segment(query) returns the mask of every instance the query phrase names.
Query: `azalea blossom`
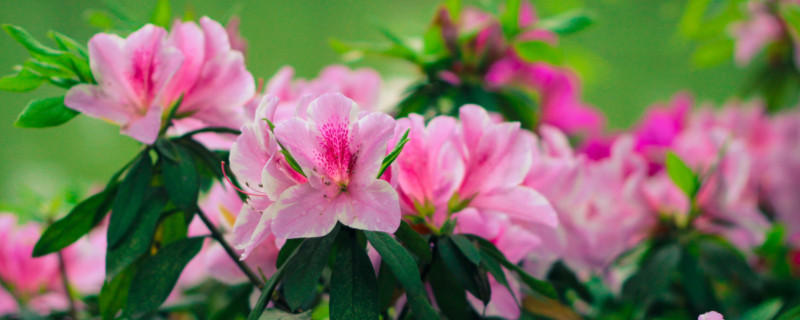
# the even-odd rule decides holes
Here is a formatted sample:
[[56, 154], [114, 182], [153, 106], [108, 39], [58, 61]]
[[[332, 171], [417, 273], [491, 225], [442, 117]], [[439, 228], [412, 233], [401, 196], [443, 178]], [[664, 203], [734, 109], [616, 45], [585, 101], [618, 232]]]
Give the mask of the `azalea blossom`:
[[724, 319], [723, 315], [715, 311], [710, 311], [699, 316], [697, 320], [724, 320]]
[[274, 217], [271, 229], [278, 238], [316, 237], [324, 235], [331, 231], [337, 222], [358, 229], [388, 232], [394, 232], [400, 224], [400, 212], [398, 194], [387, 181], [377, 179], [388, 141], [394, 131], [395, 120], [383, 113], [367, 113], [358, 118], [358, 107], [353, 101], [340, 94], [324, 94], [309, 104], [306, 118], [296, 117], [277, 124], [274, 130], [275, 136], [295, 158], [308, 181], [284, 190], [269, 210]]
[[148, 144], [153, 143], [159, 134], [165, 114], [182, 97], [176, 116], [183, 119], [183, 129], [194, 129], [198, 126], [214, 126], [237, 127], [241, 122], [244, 104], [254, 96], [255, 86], [252, 75], [246, 70], [241, 52], [231, 49], [225, 29], [218, 23], [204, 16], [200, 21], [200, 26], [192, 22], [176, 23], [169, 34], [162, 28], [147, 24], [124, 39], [116, 35], [103, 33], [94, 36], [88, 43], [91, 70], [98, 84], [80, 84], [70, 89], [65, 98], [65, 105], [90, 116], [105, 119], [120, 126], [122, 133]]

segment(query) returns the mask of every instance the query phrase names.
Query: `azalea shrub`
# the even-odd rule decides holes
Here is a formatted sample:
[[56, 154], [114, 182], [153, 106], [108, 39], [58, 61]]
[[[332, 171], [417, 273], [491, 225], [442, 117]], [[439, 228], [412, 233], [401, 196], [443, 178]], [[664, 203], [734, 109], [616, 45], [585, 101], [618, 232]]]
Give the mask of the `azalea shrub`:
[[800, 114], [799, 110], [800, 5], [793, 1], [689, 1], [678, 32], [699, 43], [698, 56], [732, 59], [743, 66], [766, 50], [764, 74], [744, 96], [718, 107], [697, 103], [690, 92], [677, 92], [670, 101], [653, 104], [630, 130], [610, 130], [603, 113], [582, 99], [580, 78], [564, 60], [558, 40], [591, 25], [597, 17], [583, 9], [540, 18], [528, 0], [512, 0], [473, 7], [449, 0], [441, 3], [425, 33], [409, 40], [384, 29], [385, 43], [367, 43], [333, 38], [330, 46], [348, 60], [372, 54], [405, 61], [419, 72], [402, 93], [373, 69], [331, 65], [312, 79], [297, 79], [288, 65], [264, 82], [245, 67], [247, 41], [240, 36], [236, 17], [224, 24], [207, 17], [174, 20], [168, 1], [158, 1], [152, 21], [128, 22], [132, 27], [97, 33], [85, 43], [53, 31], [46, 42], [17, 25], [2, 26], [31, 56], [0, 81], [0, 89], [23, 93], [45, 85], [60, 88], [56, 96], [30, 101], [16, 121], [17, 128], [56, 127], [80, 115], [109, 122], [142, 146], [110, 179], [63, 201], [68, 207], [57, 219], [21, 221], [14, 212], [0, 213], [0, 319], [550, 319], [800, 319]]

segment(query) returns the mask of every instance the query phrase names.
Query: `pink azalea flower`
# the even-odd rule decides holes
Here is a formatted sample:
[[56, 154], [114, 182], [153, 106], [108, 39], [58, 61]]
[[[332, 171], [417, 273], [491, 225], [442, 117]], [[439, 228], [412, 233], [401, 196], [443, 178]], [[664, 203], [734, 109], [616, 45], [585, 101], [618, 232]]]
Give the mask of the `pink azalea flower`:
[[308, 107], [307, 119], [296, 117], [277, 124], [274, 130], [276, 138], [291, 152], [307, 178], [308, 182], [285, 189], [277, 200], [269, 209], [269, 214], [273, 216], [272, 232], [280, 238], [318, 237], [327, 234], [338, 222], [354, 228], [373, 231], [394, 232], [400, 224], [400, 212], [398, 194], [387, 181], [375, 179], [387, 149], [387, 143], [394, 131], [395, 121], [387, 115], [380, 113], [364, 114], [359, 120], [357, 104], [340, 94], [325, 94], [313, 101]]
[[796, 237], [800, 234], [800, 215], [796, 214], [800, 211], [800, 198], [795, 191], [800, 190], [800, 142], [800, 113], [796, 112], [780, 114], [775, 118], [773, 127], [776, 131], [775, 144], [768, 156], [767, 164], [762, 172], [763, 197], [770, 207], [774, 209], [778, 220], [786, 225], [790, 235]]
[[449, 201], [460, 185], [464, 177], [464, 164], [459, 153], [459, 146], [456, 141], [458, 126], [457, 121], [453, 117], [440, 116], [431, 120], [426, 127], [423, 117], [412, 113], [408, 118], [398, 119], [395, 132], [396, 141], [409, 129], [408, 142], [395, 162], [397, 184], [403, 211], [412, 214], [430, 215], [435, 208], [446, 208]]
[[241, 21], [238, 16], [232, 16], [229, 20], [225, 28], [227, 34], [230, 41], [230, 45], [232, 49], [242, 52], [243, 55], [246, 55], [248, 44], [247, 40], [241, 35], [240, 30], [240, 25]]
[[0, 287], [0, 316], [17, 314], [19, 311], [19, 306], [15, 298], [8, 292], [4, 288]]
[[[246, 70], [242, 54], [231, 48], [225, 29], [211, 19], [203, 17], [199, 26], [191, 22], [175, 24], [169, 36], [163, 28], [147, 25], [124, 39], [115, 35], [102, 33], [95, 36], [89, 41], [90, 66], [98, 85], [82, 84], [71, 88], [65, 98], [65, 105], [91, 116], [105, 119], [122, 127], [122, 133], [148, 144], [154, 142], [162, 125], [163, 114], [183, 95], [183, 100], [177, 111], [177, 117], [198, 120], [205, 126], [218, 126], [237, 127], [241, 122], [242, 106], [254, 96], [255, 85], [251, 74]], [[195, 129], [196, 121], [181, 125], [179, 120], [178, 131]]]
[[539, 233], [548, 238], [541, 248], [537, 249], [536, 258], [530, 261], [539, 275], [548, 268], [550, 263], [559, 258], [585, 278], [591, 275], [606, 275], [609, 267], [615, 258], [638, 243], [655, 222], [655, 216], [648, 206], [641, 189], [646, 173], [645, 160], [635, 154], [633, 139], [629, 136], [621, 136], [613, 144], [610, 157], [595, 161], [588, 161], [585, 156], [572, 153], [563, 133], [550, 127], [542, 127], [543, 140], [540, 147], [533, 148], [534, 164], [526, 179], [526, 184], [538, 189], [551, 201], [558, 212], [561, 225], [554, 234]]
[[668, 104], [664, 105], [657, 104], [649, 107], [645, 114], [632, 132], [636, 140], [636, 150], [649, 160], [649, 170], [650, 174], [654, 174], [663, 168], [663, 159], [665, 158], [667, 149], [672, 145], [676, 136], [682, 132], [687, 125], [690, 109], [693, 103], [692, 97], [687, 93], [677, 93]]
[[736, 39], [735, 54], [735, 59], [738, 65], [742, 66], [746, 65], [766, 46], [771, 43], [779, 40], [784, 33], [784, 31], [780, 20], [772, 14], [766, 4], [756, 1], [751, 1], [747, 3], [749, 12], [751, 16], [750, 20], [734, 25], [732, 30], [733, 35]]
[[719, 313], [714, 311], [710, 311], [699, 316], [697, 320], [724, 320], [723, 315]]
[[530, 150], [531, 137], [527, 131], [521, 129], [518, 123], [494, 123], [487, 112], [478, 106], [468, 105], [460, 108], [461, 130], [461, 150], [465, 166], [464, 179], [457, 192], [458, 201], [468, 201], [468, 206], [483, 212], [501, 214], [516, 220], [552, 227], [559, 225], [556, 214], [547, 199], [532, 188], [521, 185], [525, 176], [530, 169], [532, 161]]
[[353, 70], [341, 65], [331, 65], [321, 71], [317, 78], [309, 80], [301, 79], [293, 80], [294, 70], [288, 66], [282, 68], [271, 78], [266, 87], [265, 94], [272, 95], [278, 98], [280, 102], [277, 108], [273, 122], [277, 122], [291, 118], [295, 115], [298, 106], [305, 107], [314, 99], [326, 93], [340, 93], [353, 100], [364, 110], [374, 110], [377, 105], [382, 82], [377, 72], [368, 68]]
[[500, 87], [512, 84], [519, 84], [536, 90], [539, 94], [541, 105], [541, 123], [555, 126], [570, 134], [583, 133], [597, 134], [605, 127], [605, 118], [599, 111], [580, 100], [580, 85], [576, 75], [571, 71], [542, 63], [529, 63], [524, 61], [512, 51], [491, 66], [485, 77], [485, 81], [492, 87]]
[[83, 237], [63, 251], [64, 262], [71, 288], [84, 295], [94, 295], [99, 294], [105, 280], [105, 261], [107, 223], [103, 223], [94, 229], [87, 235]]
[[[62, 293], [63, 286], [59, 271], [59, 263], [57, 257], [53, 255], [37, 258], [32, 257], [33, 248], [41, 234], [41, 228], [38, 224], [31, 222], [24, 225], [17, 225], [17, 217], [10, 213], [1, 213], [0, 218], [0, 279], [12, 288], [14, 294], [24, 303], [41, 314], [46, 314], [55, 310], [65, 310], [67, 305], [66, 295]], [[44, 299], [53, 303], [35, 303]], [[51, 292], [59, 292], [50, 296], [44, 296]]]

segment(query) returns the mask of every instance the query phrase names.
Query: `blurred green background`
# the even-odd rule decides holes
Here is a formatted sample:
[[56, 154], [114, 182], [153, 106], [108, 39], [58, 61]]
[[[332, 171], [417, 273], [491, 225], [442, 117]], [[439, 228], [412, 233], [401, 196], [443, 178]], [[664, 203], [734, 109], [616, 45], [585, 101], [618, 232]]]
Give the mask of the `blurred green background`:
[[[649, 0], [542, 0], [534, 2], [541, 17], [584, 5], [595, 13], [596, 23], [587, 30], [561, 39], [568, 59], [582, 76], [584, 99], [603, 110], [613, 128], [626, 128], [636, 121], [647, 105], [668, 99], [679, 90], [691, 90], [700, 101], [723, 102], [736, 92], [749, 71], [735, 68], [731, 62], [711, 68], [698, 68], [691, 63], [692, 44], [678, 36], [677, 26], [685, 1]], [[339, 62], [339, 57], [328, 47], [327, 40], [332, 37], [349, 40], [382, 40], [380, 34], [373, 26], [377, 23], [406, 36], [420, 35], [426, 28], [439, 1], [344, 0], [332, 1], [301, 0], [269, 1], [225, 1], [196, 0], [192, 1], [173, 1], [173, 11], [181, 12], [187, 8], [216, 19], [224, 19], [234, 12], [242, 18], [241, 31], [250, 44], [246, 63], [256, 77], [268, 78], [284, 65], [292, 65], [301, 77], [312, 77], [326, 65]], [[36, 195], [47, 199], [68, 189], [78, 189], [101, 183], [135, 154], [139, 146], [134, 140], [118, 134], [118, 127], [86, 117], [79, 117], [63, 126], [49, 129], [19, 129], [11, 125], [28, 100], [64, 93], [51, 87], [43, 87], [28, 94], [0, 93], [0, 203], [20, 204]], [[102, 0], [0, 0], [0, 22], [20, 25], [42, 40], [49, 29], [57, 30], [81, 41], [87, 41], [96, 30], [86, 22], [86, 10], [107, 8]], [[4, 74], [11, 73], [11, 67], [25, 60], [28, 52], [3, 33], [0, 37], [0, 69]], [[359, 64], [375, 67], [384, 75], [414, 76], [412, 66], [399, 62], [373, 59]], [[156, 1], [123, 1], [123, 6], [134, 16], [146, 20]]]

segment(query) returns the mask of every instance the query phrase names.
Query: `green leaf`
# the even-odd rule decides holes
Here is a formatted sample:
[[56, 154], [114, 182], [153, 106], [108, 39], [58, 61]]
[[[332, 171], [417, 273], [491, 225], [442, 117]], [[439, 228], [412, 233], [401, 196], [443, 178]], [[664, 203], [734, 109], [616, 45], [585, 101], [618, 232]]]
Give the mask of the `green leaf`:
[[590, 26], [594, 23], [592, 16], [584, 10], [579, 9], [577, 10], [569, 11], [556, 16], [545, 19], [539, 22], [537, 26], [539, 28], [546, 29], [561, 35], [566, 35], [578, 32]]
[[780, 15], [786, 23], [795, 38], [800, 37], [800, 5], [795, 4], [791, 3], [787, 3], [780, 6], [779, 11]]
[[467, 297], [466, 292], [462, 285], [456, 280], [441, 258], [437, 256], [433, 259], [428, 276], [428, 280], [438, 307], [445, 316], [450, 319], [473, 319], [478, 318], [476, 314], [472, 309]]
[[622, 293], [624, 298], [634, 301], [634, 303], [646, 303], [669, 291], [669, 287], [672, 282], [673, 275], [677, 269], [680, 260], [681, 250], [677, 244], [672, 243], [652, 249], [651, 252], [647, 253], [640, 264], [639, 270], [624, 283]]
[[493, 258], [508, 270], [517, 273], [520, 278], [529, 288], [546, 297], [554, 299], [558, 299], [558, 295], [554, 287], [549, 283], [535, 278], [522, 269], [521, 267], [507, 260], [503, 253], [498, 250], [492, 243], [480, 237], [469, 235], [469, 238], [477, 243], [480, 251], [484, 252]]
[[83, 58], [88, 60], [88, 53], [87, 49], [84, 45], [73, 39], [63, 34], [56, 31], [49, 31], [49, 35], [58, 45], [61, 50], [66, 51], [73, 51]]
[[533, 41], [519, 42], [514, 44], [515, 51], [527, 62], [544, 62], [555, 65], [560, 65], [563, 60], [563, 54], [559, 49], [544, 41], [537, 40]]
[[365, 250], [358, 242], [354, 229], [345, 229], [340, 234], [337, 247], [337, 252], [332, 270], [330, 285], [330, 320], [345, 319], [379, 319], [379, 306], [378, 283], [370, 260]]
[[84, 235], [90, 232], [92, 228], [99, 224], [108, 212], [117, 187], [113, 186], [110, 188], [102, 191], [88, 198], [74, 207], [66, 216], [56, 221], [46, 229], [36, 244], [33, 251], [33, 257], [38, 257], [59, 251], [67, 247], [79, 239]]
[[290, 313], [277, 309], [266, 309], [258, 320], [311, 320], [311, 312], [309, 311], [297, 314]]
[[14, 125], [23, 128], [43, 128], [61, 125], [73, 118], [80, 113], [64, 106], [64, 96], [60, 96], [31, 101], [19, 116]]
[[221, 165], [222, 160], [218, 154], [207, 149], [206, 147], [192, 139], [179, 139], [178, 142], [184, 146], [192, 154], [199, 169], [204, 168], [207, 172], [211, 172], [221, 182], [224, 176]]
[[114, 200], [107, 233], [108, 247], [113, 249], [124, 236], [130, 228], [136, 218], [144, 200], [148, 189], [153, 172], [152, 160], [148, 152], [143, 152], [129, 170], [124, 179], [120, 184], [119, 190]]
[[133, 224], [120, 243], [123, 244], [109, 250], [106, 255], [106, 278], [114, 277], [136, 260], [141, 256], [148, 253], [162, 211], [167, 204], [168, 200], [163, 189], [157, 189], [146, 197], [138, 219], [133, 222]]
[[519, 31], [519, 16], [521, 4], [521, 0], [507, 0], [505, 5], [504, 10], [499, 17], [503, 31], [507, 38], [513, 38]]
[[165, 156], [163, 163], [162, 161], [164, 182], [167, 192], [170, 198], [175, 205], [188, 215], [193, 214], [196, 208], [200, 187], [199, 174], [196, 163], [190, 152], [183, 145], [171, 143], [173, 144], [176, 158], [174, 161], [169, 159], [169, 156]]
[[480, 251], [481, 259], [482, 257], [481, 264], [482, 268], [488, 271], [494, 278], [497, 282], [506, 287], [506, 288], [513, 297], [515, 302], [519, 305], [516, 295], [514, 291], [511, 287], [501, 266], [499, 262], [487, 253], [483, 251]]
[[464, 256], [471, 262], [476, 265], [480, 265], [481, 259], [480, 253], [476, 247], [468, 238], [463, 235], [451, 235], [450, 238]]
[[366, 231], [365, 234], [369, 242], [381, 256], [383, 261], [388, 265], [397, 279], [405, 289], [410, 307], [414, 314], [419, 319], [439, 319], [438, 314], [432, 307], [428, 301], [421, 279], [419, 271], [413, 257], [393, 238], [388, 234], [381, 232]]
[[723, 38], [716, 40], [710, 40], [703, 43], [697, 47], [692, 56], [692, 60], [695, 65], [699, 67], [709, 67], [721, 64], [730, 60], [734, 53], [734, 40], [727, 38]]
[[280, 268], [287, 260], [296, 250], [299, 246], [305, 239], [303, 238], [296, 238], [292, 239], [288, 239], [281, 248], [277, 257], [276, 262], [276, 268]]
[[447, 9], [451, 17], [454, 21], [458, 21], [459, 19], [460, 14], [462, 6], [462, 4], [461, 0], [444, 0], [444, 5]]
[[102, 30], [109, 30], [115, 28], [115, 23], [112, 17], [111, 13], [104, 10], [87, 10], [84, 14], [85, 19], [89, 25]]
[[8, 24], [4, 24], [2, 27], [8, 34], [27, 49], [33, 56], [42, 61], [54, 63], [58, 65], [63, 65], [66, 63], [65, 56], [67, 53], [62, 51], [53, 49], [44, 45], [37, 40], [29, 33], [24, 29], [18, 26]]
[[320, 276], [328, 261], [332, 247], [340, 228], [338, 224], [329, 234], [322, 237], [306, 239], [296, 250], [296, 257], [286, 262], [286, 269], [284, 279], [284, 295], [288, 305], [292, 310], [296, 310], [309, 296], [316, 287]]
[[782, 314], [777, 318], [774, 320], [793, 320], [800, 319], [800, 306], [798, 306], [791, 309], [790, 309]]
[[393, 150], [383, 159], [382, 163], [381, 168], [377, 177], [379, 179], [383, 174], [397, 158], [402, 150], [405, 144], [409, 141], [408, 138], [409, 130], [408, 128], [404, 134], [395, 146]]
[[591, 292], [581, 280], [576, 276], [574, 272], [570, 269], [562, 262], [558, 261], [552, 266], [547, 275], [547, 280], [555, 286], [562, 293], [569, 289], [573, 290], [581, 299], [589, 303], [593, 303], [593, 297]]
[[407, 247], [409, 251], [410, 251], [419, 258], [421, 263], [425, 264], [431, 261], [432, 257], [431, 247], [429, 243], [425, 240], [404, 221], [401, 221], [400, 227], [398, 229], [394, 234], [397, 239]]
[[756, 307], [745, 312], [739, 320], [768, 320], [774, 318], [778, 313], [782, 307], [783, 303], [781, 299], [777, 298], [763, 303]]
[[484, 305], [488, 303], [491, 297], [491, 289], [485, 272], [479, 269], [464, 255], [460, 251], [452, 239], [448, 237], [443, 237], [438, 240], [437, 245], [437, 249], [440, 257], [456, 280], [460, 283], [463, 288], [482, 301]]
[[170, 2], [169, 0], [157, 0], [155, 7], [152, 12], [150, 21], [155, 25], [162, 27], [167, 28], [171, 22], [172, 16]]
[[184, 213], [179, 211], [166, 216], [162, 220], [160, 226], [162, 244], [165, 245], [184, 239], [188, 236], [188, 224], [187, 219]]
[[377, 279], [378, 285], [379, 310], [383, 311], [389, 308], [393, 302], [394, 294], [396, 290], [397, 282], [396, 278], [389, 267], [385, 262], [381, 262]]
[[679, 268], [680, 274], [687, 298], [688, 304], [693, 307], [692, 310], [696, 313], [705, 312], [709, 310], [720, 310], [720, 305], [714, 293], [711, 282], [702, 269], [697, 258], [690, 252], [689, 248], [683, 248], [680, 259]]
[[[286, 264], [284, 264], [275, 271], [265, 284], [263, 289], [252, 311], [247, 319], [250, 320], [257, 320], [263, 313], [268, 304], [271, 299], [274, 290], [278, 283], [283, 277]], [[292, 261], [297, 255], [299, 251], [295, 250], [287, 259], [287, 261]], [[308, 241], [307, 239], [302, 242]]]
[[667, 153], [665, 163], [667, 172], [671, 179], [690, 199], [694, 198], [699, 188], [699, 181], [697, 175], [690, 169], [686, 163], [671, 151]]
[[27, 68], [23, 68], [15, 74], [5, 76], [0, 79], [0, 90], [14, 92], [25, 92], [33, 90], [39, 87], [46, 79], [32, 72]]
[[137, 267], [137, 264], [132, 264], [122, 272], [115, 276], [110, 281], [106, 279], [100, 293], [98, 301], [101, 316], [103, 320], [108, 320], [115, 319], [117, 312], [123, 308], [127, 302], [128, 293]]
[[202, 248], [205, 237], [193, 237], [172, 243], [162, 248], [152, 257], [144, 261], [140, 269], [136, 272], [128, 295], [128, 299], [125, 310], [126, 315], [137, 317], [153, 312], [165, 301], [177, 282], [180, 275], [186, 265]]

